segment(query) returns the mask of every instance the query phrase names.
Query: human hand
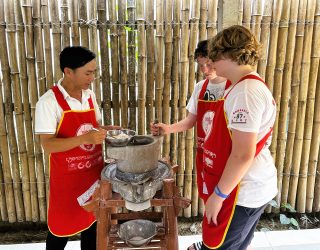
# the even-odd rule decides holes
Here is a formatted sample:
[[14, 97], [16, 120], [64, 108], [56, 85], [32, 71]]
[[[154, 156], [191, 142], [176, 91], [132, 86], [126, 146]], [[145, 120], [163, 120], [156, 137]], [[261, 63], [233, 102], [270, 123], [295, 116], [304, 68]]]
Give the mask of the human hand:
[[87, 133], [83, 135], [82, 136], [82, 143], [80, 144], [102, 144], [102, 143], [105, 139], [107, 131], [105, 129], [99, 128], [97, 129], [95, 128], [93, 129]]
[[217, 219], [219, 213], [221, 209], [224, 199], [218, 196], [213, 192], [209, 198], [208, 199], [205, 205], [205, 212], [209, 225], [211, 222], [215, 225], [217, 225], [218, 224]]
[[150, 125], [152, 135], [162, 135], [170, 133], [169, 129], [169, 125], [162, 123], [151, 122]]

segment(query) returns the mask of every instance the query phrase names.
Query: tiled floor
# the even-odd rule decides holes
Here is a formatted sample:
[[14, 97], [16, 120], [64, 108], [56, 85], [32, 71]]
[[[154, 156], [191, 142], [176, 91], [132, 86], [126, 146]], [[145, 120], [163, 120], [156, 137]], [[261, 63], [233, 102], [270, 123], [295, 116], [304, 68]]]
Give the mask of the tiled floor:
[[[258, 232], [256, 233], [254, 239], [252, 243], [253, 248], [257, 250], [320, 250], [320, 229], [311, 229], [307, 230], [283, 231]], [[45, 243], [37, 243], [35, 244], [4, 245], [0, 245], [0, 250], [45, 250]], [[179, 236], [179, 250], [186, 250], [189, 245], [193, 242], [201, 240], [201, 235], [195, 235], [193, 236]], [[80, 246], [79, 241], [73, 241], [68, 243], [65, 250], [79, 250]]]

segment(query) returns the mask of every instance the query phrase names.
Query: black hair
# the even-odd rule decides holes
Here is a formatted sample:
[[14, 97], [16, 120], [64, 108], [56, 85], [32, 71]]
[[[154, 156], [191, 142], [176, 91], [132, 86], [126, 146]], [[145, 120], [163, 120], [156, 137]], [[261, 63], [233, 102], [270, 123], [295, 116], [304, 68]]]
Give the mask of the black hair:
[[93, 52], [86, 48], [81, 46], [69, 46], [64, 48], [60, 54], [60, 68], [62, 72], [64, 72], [64, 68], [68, 67], [69, 68], [73, 69], [73, 70], [83, 66], [94, 59], [95, 59], [96, 55]]
[[200, 41], [197, 45], [197, 48], [195, 49], [194, 58], [196, 61], [198, 57], [208, 57], [208, 40], [202, 40], [204, 41]]

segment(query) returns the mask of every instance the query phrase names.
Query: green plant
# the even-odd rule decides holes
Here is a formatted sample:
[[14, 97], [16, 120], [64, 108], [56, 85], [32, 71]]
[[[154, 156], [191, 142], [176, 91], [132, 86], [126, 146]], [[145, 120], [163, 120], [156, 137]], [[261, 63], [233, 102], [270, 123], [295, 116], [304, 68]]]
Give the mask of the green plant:
[[[286, 216], [285, 214], [280, 213], [279, 218], [281, 224], [284, 225], [293, 225], [295, 228], [290, 227], [289, 229], [300, 229], [300, 227], [298, 221], [292, 217], [291, 218]], [[296, 211], [290, 204], [286, 203], [287, 204], [281, 204], [281, 208], [284, 208], [290, 211], [291, 212], [296, 212]], [[279, 204], [274, 200], [272, 200], [268, 203], [273, 207], [278, 208], [280, 208]]]

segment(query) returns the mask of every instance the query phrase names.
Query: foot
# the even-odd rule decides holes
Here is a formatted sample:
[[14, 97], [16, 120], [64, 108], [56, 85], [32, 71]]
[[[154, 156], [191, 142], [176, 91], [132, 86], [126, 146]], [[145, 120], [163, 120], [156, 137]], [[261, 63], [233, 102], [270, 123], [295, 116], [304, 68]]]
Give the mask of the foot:
[[202, 242], [198, 242], [194, 243], [190, 246], [186, 249], [188, 250], [201, 250], [202, 244]]

